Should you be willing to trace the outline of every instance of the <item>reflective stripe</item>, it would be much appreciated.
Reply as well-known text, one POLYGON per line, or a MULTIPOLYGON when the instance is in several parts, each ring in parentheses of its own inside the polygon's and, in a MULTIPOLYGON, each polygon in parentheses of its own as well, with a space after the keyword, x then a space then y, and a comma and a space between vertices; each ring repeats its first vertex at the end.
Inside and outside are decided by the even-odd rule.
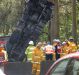
POLYGON ((54 53, 54 50, 46 50, 45 54, 46 52, 46 54, 50 54, 54 53))
POLYGON ((46 54, 53 54, 55 52, 46 52, 46 54))
POLYGON ((33 52, 30 52, 27 54, 31 54, 33 52))
POLYGON ((40 70, 36 70, 39 71, 40 73, 40 70))
POLYGON ((32 60, 32 58, 27 58, 28 60, 32 60))
POLYGON ((53 46, 51 45, 47 45, 45 48, 45 52, 46 54, 50 54, 54 53, 54 49, 55 50, 53 46))
POLYGON ((40 64, 40 62, 32 62, 35 64, 40 64))
POLYGON ((35 58, 41 58, 39 56, 35 56, 35 58))
POLYGON ((47 56, 42 56, 45 57, 47 56))

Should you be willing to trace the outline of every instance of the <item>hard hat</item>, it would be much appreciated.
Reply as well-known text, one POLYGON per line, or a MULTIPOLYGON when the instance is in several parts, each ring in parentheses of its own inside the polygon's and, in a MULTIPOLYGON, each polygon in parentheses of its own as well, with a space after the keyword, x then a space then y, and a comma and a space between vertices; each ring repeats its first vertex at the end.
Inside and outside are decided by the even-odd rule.
POLYGON ((57 42, 61 42, 58 38, 57 41, 57 42))
POLYGON ((66 43, 67 42, 62 42, 62 45, 65 45, 66 43))
POLYGON ((69 40, 73 40, 75 39, 71 36, 70 35, 69 40))
POLYGON ((41 46, 43 44, 40 42, 38 42, 37 46, 41 46))
POLYGON ((47 44, 44 40, 43 44, 46 45, 47 44))
POLYGON ((30 46, 31 45, 34 45, 34 42, 33 41, 29 41, 30 46))
POLYGON ((54 39, 53 42, 56 42, 56 39, 54 39))
POLYGON ((53 42, 60 42, 60 40, 58 39, 54 39, 53 42))
POLYGON ((75 40, 73 39, 75 38, 71 37, 70 36, 69 41, 73 42, 75 40))

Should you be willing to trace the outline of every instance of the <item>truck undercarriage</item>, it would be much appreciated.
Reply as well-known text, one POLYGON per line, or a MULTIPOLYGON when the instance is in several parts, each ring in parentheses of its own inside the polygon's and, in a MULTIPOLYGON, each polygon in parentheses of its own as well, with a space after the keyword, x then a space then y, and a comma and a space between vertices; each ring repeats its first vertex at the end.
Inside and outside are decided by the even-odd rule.
POLYGON ((24 12, 23 13, 22 17, 16 26, 16 27, 9 40, 6 45, 6 49, 8 54, 9 61, 22 61, 25 55, 24 53, 27 46, 28 46, 28 42, 31 40, 33 40, 36 44, 36 42, 38 39, 40 34, 41 34, 44 27, 49 20, 50 20, 53 6, 54 6, 54 4, 46 0, 29 0, 26 5, 25 8, 24 12))

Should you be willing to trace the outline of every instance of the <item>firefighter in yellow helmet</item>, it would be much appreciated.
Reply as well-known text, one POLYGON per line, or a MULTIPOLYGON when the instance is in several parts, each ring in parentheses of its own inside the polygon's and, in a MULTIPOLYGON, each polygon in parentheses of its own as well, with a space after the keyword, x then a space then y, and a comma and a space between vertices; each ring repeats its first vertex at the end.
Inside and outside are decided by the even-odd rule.
POLYGON ((32 64, 32 73, 35 75, 40 75, 40 64, 43 59, 43 51, 41 49, 42 44, 43 43, 39 42, 36 47, 33 51, 32 64))
POLYGON ((69 38, 69 41, 68 41, 70 48, 70 52, 68 53, 72 53, 77 51, 77 45, 75 43, 73 38, 69 38))
POLYGON ((63 56, 69 54, 71 48, 70 47, 67 41, 66 41, 62 43, 62 50, 63 56))

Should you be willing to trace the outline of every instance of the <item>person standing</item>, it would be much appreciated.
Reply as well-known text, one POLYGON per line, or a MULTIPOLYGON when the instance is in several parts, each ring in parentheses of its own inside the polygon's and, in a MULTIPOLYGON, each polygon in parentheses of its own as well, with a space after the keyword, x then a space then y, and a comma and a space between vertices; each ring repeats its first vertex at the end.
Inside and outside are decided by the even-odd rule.
POLYGON ((35 48, 34 43, 35 42, 31 41, 30 40, 29 45, 26 49, 25 54, 27 57, 27 61, 31 62, 32 60, 32 52, 34 49, 35 48))
POLYGON ((64 41, 62 44, 62 50, 63 56, 69 54, 71 48, 70 47, 68 41, 64 41))
POLYGON ((74 43, 74 38, 69 38, 69 41, 68 41, 70 48, 70 52, 68 53, 73 53, 77 51, 77 46, 75 42, 74 43))
POLYGON ((46 60, 53 60, 53 54, 55 51, 55 47, 50 44, 50 42, 48 42, 44 49, 46 57, 46 60))
POLYGON ((55 50, 56 60, 60 58, 62 51, 61 43, 59 39, 54 39, 53 41, 53 45, 55 48, 55 50))
POLYGON ((40 75, 40 66, 42 60, 43 62, 43 51, 41 49, 42 44, 43 43, 39 42, 36 47, 33 51, 32 64, 32 74, 36 75, 40 75))

